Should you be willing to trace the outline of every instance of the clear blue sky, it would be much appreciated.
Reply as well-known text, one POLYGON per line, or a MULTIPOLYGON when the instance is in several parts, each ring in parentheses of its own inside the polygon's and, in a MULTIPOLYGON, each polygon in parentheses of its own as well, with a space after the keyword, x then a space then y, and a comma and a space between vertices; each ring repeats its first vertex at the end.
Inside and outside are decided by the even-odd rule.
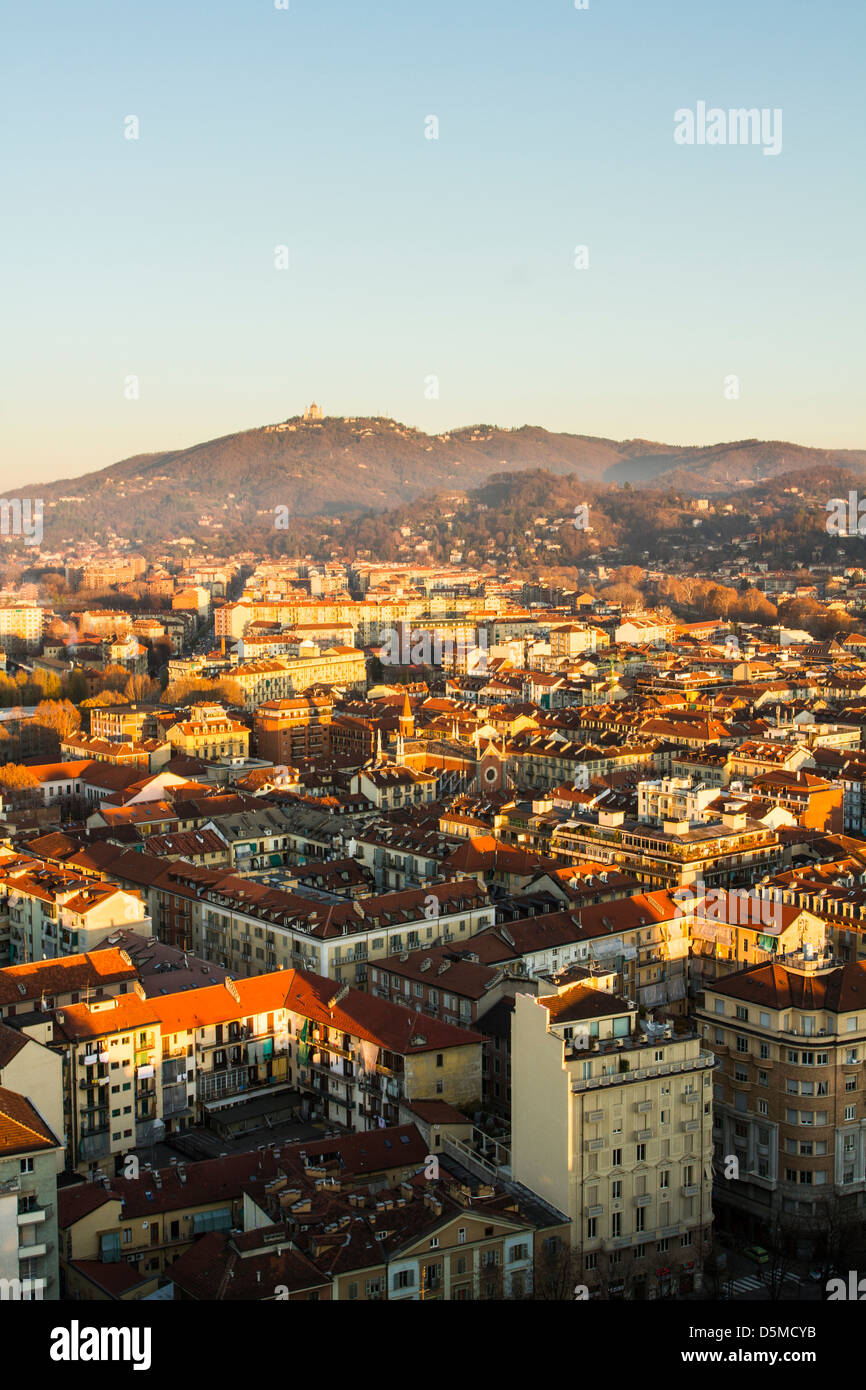
POLYGON ((582 12, 569 0, 376 0, 291 0, 288 12, 265 0, 44 0, 7 11, 0 68, 3 203, 2 487, 77 474, 136 453, 177 447, 296 414, 313 398, 330 414, 389 414, 430 431, 481 421, 685 443, 759 436, 836 447, 864 447, 864 119, 862 93, 866 8, 859 0, 595 0, 582 12), (767 157, 760 147, 675 145, 674 111, 697 105, 783 109, 783 152, 767 157), (289 245, 289 270, 274 269, 274 246, 289 245), (589 246, 589 268, 573 268, 577 244, 589 246), (426 116, 439 117, 439 140, 424 139, 426 116), (138 116, 140 139, 124 139, 126 116, 138 116), (139 377, 140 399, 124 399, 124 380, 139 377), (739 400, 724 398, 727 376, 739 377, 739 400), (424 398, 427 376, 438 376, 439 399, 424 398))

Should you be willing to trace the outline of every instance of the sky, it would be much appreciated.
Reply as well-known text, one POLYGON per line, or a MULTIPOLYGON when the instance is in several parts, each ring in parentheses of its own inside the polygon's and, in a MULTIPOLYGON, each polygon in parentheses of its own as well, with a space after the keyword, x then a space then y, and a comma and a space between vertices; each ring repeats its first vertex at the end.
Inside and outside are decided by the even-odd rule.
POLYGON ((0 61, 1 293, 0 487, 71 477, 140 453, 177 448, 296 415, 315 399, 327 415, 389 415, 432 433, 479 422, 685 444, 760 437, 831 448, 865 447, 863 330, 866 199, 862 86, 866 9, 859 0, 659 0, 524 0, 288 0, 285 10, 270 0, 45 0, 7 10, 0 61), (677 144, 675 112, 709 108, 781 111, 781 151, 766 155, 762 143, 677 144))

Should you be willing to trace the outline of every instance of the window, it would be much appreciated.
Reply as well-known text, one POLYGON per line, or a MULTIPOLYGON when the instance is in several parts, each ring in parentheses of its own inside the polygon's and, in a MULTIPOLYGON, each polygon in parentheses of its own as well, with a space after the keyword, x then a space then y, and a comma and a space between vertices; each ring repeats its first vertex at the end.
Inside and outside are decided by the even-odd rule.
POLYGON ((622 1214, 618 1212, 612 1213, 611 1222, 611 1234, 612 1238, 617 1238, 621 1236, 622 1218, 622 1214))
POLYGON ((658 1253, 666 1253, 669 1249, 669 1238, 664 1238, 659 1240, 657 1245, 658 1253))
POLYGON ((855 1105, 845 1106, 845 1121, 850 1121, 855 1119, 856 1111, 855 1105))
POLYGON ((768 1012, 759 1012, 759 1023, 761 1027, 770 1028, 770 1017, 768 1012))
POLYGON ((440 1241, 439 1237, 432 1237, 430 1240, 430 1248, 438 1248, 440 1244, 440 1241))
POLYGON ((354 1282, 348 1285, 347 1294, 348 1300, 353 1301, 358 1299, 358 1284, 354 1282))
POLYGON ((597 1254, 588 1254, 585 1258, 584 1266, 586 1271, 589 1272, 593 1271, 597 1268, 598 1260, 597 1254))
POLYGON ((622 1165, 622 1148, 612 1149, 612 1167, 618 1167, 622 1165))
POLYGON ((638 1143, 636 1147, 636 1162, 646 1162, 646 1143, 638 1143))
POLYGON ((714 1001, 715 1003, 715 1012, 718 1014, 724 1014, 725 1010, 724 1001, 718 998, 714 1001))
POLYGON ((415 1275, 413 1270, 405 1270, 395 1273, 392 1287, 396 1289, 404 1289, 414 1287, 415 1279, 415 1275))
POLYGON ((662 1190, 667 1189, 670 1184, 670 1170, 661 1170, 659 1180, 659 1185, 662 1190))
POLYGON ((458 1243, 462 1244, 466 1242, 466 1228, 458 1228, 458 1243))
POLYGON ((646 1208, 644 1207, 640 1207, 636 1209, 635 1216, 635 1231, 638 1233, 644 1232, 646 1228, 645 1226, 646 1208))
POLYGON ((735 1015, 738 1020, 747 1021, 749 1017, 748 1010, 745 1006, 737 1005, 736 1008, 735 1015))
POLYGON ((762 1059, 768 1059, 770 1055, 769 1044, 765 1042, 759 1042, 759 1057, 762 1059))
POLYGON ((34 1170, 34 1159, 32 1157, 19 1160, 19 1173, 32 1173, 34 1170))
POLYGON ((849 1092, 857 1090, 856 1076, 852 1075, 845 1078, 845 1091, 849 1092))
POLYGON ((768 1102, 760 1098, 757 1103, 757 1110, 760 1115, 768 1115, 768 1102))
POLYGON ((735 1068, 734 1077, 737 1082, 748 1082, 748 1072, 746 1068, 738 1066, 735 1068))
POLYGON ((737 1035, 736 1044, 736 1049, 739 1054, 747 1053, 749 1049, 748 1040, 744 1035, 737 1035))
POLYGON ((442 1053, 438 1053, 436 1056, 436 1067, 441 1069, 444 1065, 444 1058, 442 1053))
POLYGON ((764 1086, 769 1086, 769 1076, 768 1072, 759 1069, 758 1076, 758 1084, 764 1086))
POLYGON ((597 1236, 597 1218, 587 1218, 587 1239, 595 1239, 597 1236))
POLYGON ((619 1200, 622 1196, 622 1180, 614 1180, 611 1185, 611 1196, 612 1200, 619 1200))

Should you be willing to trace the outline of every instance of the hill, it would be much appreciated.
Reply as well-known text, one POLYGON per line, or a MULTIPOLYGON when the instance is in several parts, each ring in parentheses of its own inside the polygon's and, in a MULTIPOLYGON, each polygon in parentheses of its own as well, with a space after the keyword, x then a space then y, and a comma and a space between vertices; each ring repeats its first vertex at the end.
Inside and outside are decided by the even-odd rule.
MULTIPOLYGON (((382 511, 434 492, 471 490, 504 473, 542 470, 555 475, 576 477, 598 486, 628 483, 634 488, 672 489, 692 495, 737 492, 787 473, 837 466, 859 474, 866 470, 866 451, 818 450, 784 443, 753 440, 682 448, 644 440, 615 440, 547 431, 534 425, 508 430, 480 424, 433 436, 385 418, 329 418, 310 422, 297 416, 282 423, 237 433, 176 451, 138 455, 82 477, 41 485, 46 542, 77 539, 85 535, 102 540, 114 533, 143 545, 189 536, 201 540, 273 528, 275 507, 286 506, 293 517, 334 517, 358 511, 382 511)), ((34 496, 32 485, 9 495, 34 496)))

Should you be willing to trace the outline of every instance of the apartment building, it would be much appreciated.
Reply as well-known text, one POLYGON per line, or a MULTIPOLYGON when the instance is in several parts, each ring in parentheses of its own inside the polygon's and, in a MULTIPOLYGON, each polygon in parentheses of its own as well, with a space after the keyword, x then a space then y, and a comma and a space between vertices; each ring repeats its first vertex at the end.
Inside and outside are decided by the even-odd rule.
MULTIPOLYGON (((128 1285, 132 1297, 140 1299, 164 1272, 173 1275, 173 1263, 208 1233, 250 1230, 273 1219, 291 1217, 293 1204, 328 1207, 336 1192, 359 1189, 361 1202, 366 1202, 368 1184, 390 1190, 422 1168, 429 1147, 412 1123, 360 1135, 349 1134, 333 1139, 312 1140, 256 1150, 253 1161, 247 1152, 196 1162, 182 1161, 160 1169, 145 1162, 138 1177, 119 1175, 100 1182, 64 1187, 59 1194, 59 1224, 61 1236, 61 1279, 66 1297, 87 1300, 106 1300, 116 1296, 118 1285, 128 1285)), ((318 1227, 331 1224, 324 1210, 318 1227)), ((296 1219, 307 1226, 311 1211, 296 1219)))
POLYGON ((0 1022, 0 1085, 25 1097, 43 1119, 60 1142, 55 1152, 56 1167, 58 1172, 62 1171, 65 1162, 62 1059, 46 1045, 44 1040, 50 1033, 50 1021, 46 1019, 45 1026, 40 1029, 38 1019, 32 1033, 42 1033, 42 1039, 0 1022))
POLYGON ((42 642, 43 628, 43 609, 35 603, 29 602, 0 604, 0 649, 11 652, 30 652, 38 650, 42 642))
POLYGON ((350 790, 355 794, 360 793, 379 810, 388 811, 407 806, 429 803, 434 800, 439 780, 435 774, 393 763, 383 763, 359 770, 351 779, 350 790))
POLYGON ((247 758, 249 753, 250 732, 246 725, 229 717, 220 705, 197 704, 191 707, 189 719, 180 721, 167 729, 166 737, 176 755, 207 760, 247 758))
POLYGON ((57 1227, 57 1171, 56 1154, 62 1145, 34 1105, 26 1096, 0 1085, 0 1299, 17 1301, 55 1300, 59 1297, 57 1227))
POLYGON ((296 765, 300 760, 321 757, 329 751, 329 736, 334 702, 323 697, 310 696, 293 699, 265 701, 257 710, 254 719, 254 731, 258 757, 269 759, 276 765, 296 765))
POLYGON ((715 1199, 734 1220, 759 1231, 780 1217, 800 1218, 815 1231, 829 1202, 843 1213, 861 1213, 866 1203, 866 1008, 866 962, 843 962, 809 946, 705 985, 704 1003, 695 1011, 704 1046, 712 1049, 719 1062, 714 1079, 715 1145, 717 1157, 737 1157, 739 1178, 717 1183, 715 1199))
POLYGON ((631 767, 652 767, 653 745, 649 743, 600 747, 588 744, 582 740, 567 741, 531 731, 527 731, 516 736, 507 746, 509 770, 520 786, 551 789, 565 782, 573 786, 578 778, 600 776, 631 767))
POLYGON ((11 965, 18 965, 65 955, 73 956, 89 952, 116 927, 132 928, 146 936, 152 935, 151 924, 140 895, 71 871, 44 866, 29 871, 0 873, 0 899, 8 908, 11 965))
POLYGON ((112 742, 129 743, 140 742, 155 736, 157 731, 156 713, 166 713, 160 706, 144 704, 112 705, 89 709, 91 736, 112 742))
POLYGON ((426 1016, 473 1028, 481 1015, 506 994, 514 993, 516 980, 520 978, 520 987, 527 989, 525 980, 496 965, 482 964, 471 949, 457 951, 447 946, 438 946, 426 951, 405 952, 381 960, 369 969, 369 988, 374 997, 385 998, 415 1009, 426 1016))
POLYGON ((227 878, 208 887, 200 881, 192 888, 193 899, 191 919, 193 949, 204 957, 243 974, 293 966, 313 970, 338 981, 362 986, 366 982, 369 962, 439 941, 462 942, 495 921, 495 908, 473 880, 457 880, 349 901, 318 901, 264 886, 257 900, 248 880, 227 878))
POLYGON ((843 806, 844 788, 841 782, 831 782, 822 777, 801 770, 793 773, 777 771, 762 774, 754 779, 751 789, 752 793, 789 812, 799 826, 831 833, 842 833, 844 826, 843 806))
POLYGON ((697 1032, 674 1033, 672 1027, 638 1024, 637 1008, 627 1000, 580 982, 539 997, 516 995, 512 1037, 512 1170, 514 1179, 569 1215, 572 1247, 589 1294, 601 1287, 611 1296, 666 1298, 698 1289, 712 1226, 712 1052, 703 1049, 697 1032))
POLYGON ((100 1000, 121 993, 132 992, 137 975, 135 967, 125 951, 110 947, 87 953, 76 953, 54 959, 35 959, 29 963, 0 969, 0 1020, 8 1021, 36 1010, 46 1011, 88 999, 100 1000))
POLYGON ((396 1121, 401 1100, 436 1096, 456 1106, 477 1103, 481 1094, 481 1036, 466 1029, 418 1016, 416 1012, 306 972, 286 971, 218 984, 162 997, 146 998, 141 987, 132 995, 55 1010, 51 1045, 65 1054, 64 1118, 72 1167, 92 1173, 134 1148, 152 1143, 160 1136, 220 1117, 226 1107, 266 1094, 278 1106, 295 1105, 299 1089, 311 1117, 336 1121, 359 1131, 396 1121))
POLYGON ((641 781, 638 785, 638 821, 659 825, 667 821, 698 824, 703 822, 705 809, 716 797, 718 789, 700 784, 694 784, 690 778, 661 778, 663 779, 641 781))
POLYGON ((719 890, 714 894, 696 898, 680 898, 678 902, 684 916, 684 925, 690 944, 689 974, 691 995, 696 996, 711 982, 753 965, 774 960, 807 945, 818 952, 825 942, 826 925, 818 916, 802 907, 783 904, 772 893, 719 890))
POLYGON ((363 652, 354 648, 332 647, 317 655, 290 660, 264 660, 238 666, 231 669, 230 675, 243 691, 245 706, 248 710, 255 710, 261 703, 296 697, 317 684, 335 685, 363 690, 366 686, 366 666, 363 652))
POLYGON ((687 822, 665 822, 661 828, 628 819, 622 810, 598 810, 593 818, 584 815, 558 825, 552 832, 549 851, 568 863, 589 859, 623 867, 645 886, 672 891, 701 881, 709 887, 735 888, 752 884, 781 865, 784 850, 775 831, 739 812, 724 812, 719 819, 702 826, 689 826, 687 822))
POLYGON ((444 876, 443 861, 461 842, 456 835, 409 825, 399 825, 383 820, 362 831, 355 837, 356 853, 359 862, 374 875, 377 888, 384 890, 418 886, 438 876, 444 876))

